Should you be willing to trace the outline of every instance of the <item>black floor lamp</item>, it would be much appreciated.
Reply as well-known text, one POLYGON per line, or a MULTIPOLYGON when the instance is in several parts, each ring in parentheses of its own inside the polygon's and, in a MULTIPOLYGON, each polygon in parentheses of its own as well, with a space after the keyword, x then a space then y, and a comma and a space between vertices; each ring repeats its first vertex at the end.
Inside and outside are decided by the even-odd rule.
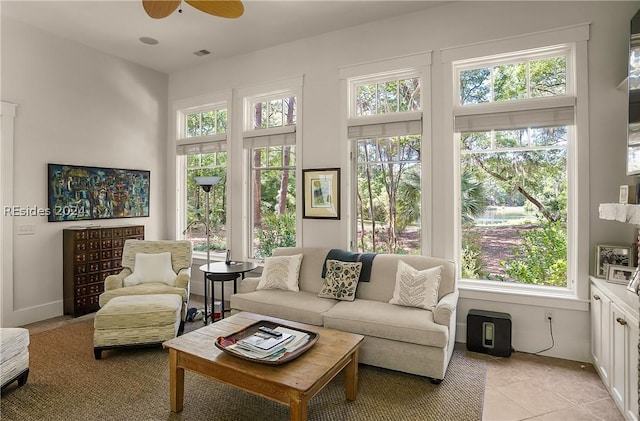
POLYGON ((210 192, 212 187, 220 181, 221 177, 217 176, 198 176, 200 177, 193 177, 197 184, 201 186, 205 193, 205 219, 207 242, 207 265, 211 264, 210 263, 210 228, 209 205, 209 198, 210 192))

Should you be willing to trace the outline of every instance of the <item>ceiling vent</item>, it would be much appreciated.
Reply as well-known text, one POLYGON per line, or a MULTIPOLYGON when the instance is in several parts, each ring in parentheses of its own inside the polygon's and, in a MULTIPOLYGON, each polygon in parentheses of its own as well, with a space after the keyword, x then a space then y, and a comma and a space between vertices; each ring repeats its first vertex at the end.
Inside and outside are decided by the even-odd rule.
POLYGON ((197 56, 204 56, 210 54, 210 51, 209 51, 205 49, 201 49, 203 50, 195 51, 193 54, 197 56))
POLYGON ((160 42, 159 41, 153 38, 144 36, 139 38, 139 41, 145 44, 150 45, 156 45, 160 42))

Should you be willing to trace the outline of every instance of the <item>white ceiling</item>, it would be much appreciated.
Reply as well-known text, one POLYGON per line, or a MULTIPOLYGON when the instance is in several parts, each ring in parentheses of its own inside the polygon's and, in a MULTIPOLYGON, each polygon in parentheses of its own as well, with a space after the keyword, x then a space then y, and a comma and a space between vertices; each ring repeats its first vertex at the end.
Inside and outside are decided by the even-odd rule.
POLYGON ((167 18, 155 20, 147 16, 142 6, 142 0, 82 1, 46 1, 0 0, 0 10, 1 14, 65 38, 73 40, 102 51, 165 73, 169 73, 215 60, 253 51, 295 40, 394 16, 410 13, 438 5, 444 2, 423 0, 403 1, 360 0, 356 1, 335 0, 331 1, 294 0, 284 1, 262 0, 244 0, 245 12, 239 19, 225 19, 206 14, 183 2, 182 13, 175 12, 167 18), (150 37, 159 40, 158 45, 146 45, 139 41, 139 37, 150 37), (199 57, 192 53, 203 49, 210 50, 210 55, 199 57))

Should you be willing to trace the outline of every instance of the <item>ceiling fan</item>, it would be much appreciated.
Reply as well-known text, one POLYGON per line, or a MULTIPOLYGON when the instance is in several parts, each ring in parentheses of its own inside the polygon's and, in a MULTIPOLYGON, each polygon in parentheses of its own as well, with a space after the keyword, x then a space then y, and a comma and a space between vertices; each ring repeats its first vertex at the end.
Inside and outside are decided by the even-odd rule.
MULTIPOLYGON (((239 0, 185 0, 185 2, 203 12, 216 16, 227 18, 238 18, 243 14, 244 10, 243 3, 239 0)), ((175 11, 181 4, 183 0, 142 0, 144 10, 151 17, 156 19, 165 18, 175 11)))

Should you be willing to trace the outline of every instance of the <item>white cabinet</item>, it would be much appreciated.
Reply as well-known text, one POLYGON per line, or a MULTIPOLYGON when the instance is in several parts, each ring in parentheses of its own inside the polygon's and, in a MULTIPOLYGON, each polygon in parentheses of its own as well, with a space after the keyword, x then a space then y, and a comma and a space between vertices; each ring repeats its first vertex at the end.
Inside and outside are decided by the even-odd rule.
POLYGON ((606 387, 610 386, 610 364, 611 360, 609 352, 610 350, 610 336, 602 333, 609 331, 610 308, 611 300, 602 291, 592 284, 591 287, 591 335, 592 339, 591 344, 591 352, 594 365, 606 387))
POLYGON ((638 383, 638 321, 625 312, 616 304, 612 302, 610 323, 611 329, 611 341, 612 361, 610 390, 612 397, 627 419, 638 420, 638 395, 637 391, 638 383))
POLYGON ((591 282, 592 355, 594 365, 616 404, 620 409, 626 419, 635 421, 639 420, 638 407, 638 341, 639 337, 638 320, 638 296, 626 290, 625 286, 611 283, 592 277, 591 282))

